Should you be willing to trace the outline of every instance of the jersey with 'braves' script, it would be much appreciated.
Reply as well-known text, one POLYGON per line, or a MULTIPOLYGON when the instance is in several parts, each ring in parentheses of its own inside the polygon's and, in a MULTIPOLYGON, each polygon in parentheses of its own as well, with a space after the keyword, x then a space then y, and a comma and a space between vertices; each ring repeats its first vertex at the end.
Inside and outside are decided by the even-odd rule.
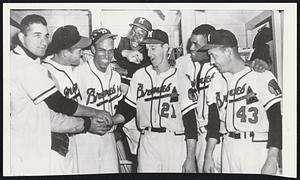
POLYGON ((177 68, 171 68, 165 72, 159 73, 159 74, 155 71, 151 65, 144 68, 140 69, 134 74, 132 79, 130 85, 125 101, 130 105, 136 108, 137 112, 137 123, 139 128, 143 129, 150 127, 159 128, 164 127, 171 131, 178 132, 184 131, 182 116, 189 111, 194 108, 196 108, 196 102, 188 98, 188 91, 191 87, 190 82, 185 75, 177 70, 177 68))
POLYGON ((189 53, 187 55, 179 57, 176 61, 176 65, 177 69, 187 75, 191 82, 193 87, 197 90, 197 101, 196 116, 198 127, 202 127, 208 124, 208 108, 206 98, 208 87, 213 77, 219 74, 218 70, 208 62, 205 63, 193 62, 189 53))
POLYGON ((48 74, 53 81, 55 82, 56 86, 63 95, 69 99, 73 99, 77 102, 81 100, 82 100, 81 94, 79 90, 78 85, 76 81, 76 78, 73 72, 73 67, 59 64, 52 60, 51 61, 52 56, 48 56, 42 63, 48 70, 49 72, 48 74))
POLYGON ((110 112, 111 115, 114 115, 118 102, 122 97, 121 89, 120 84, 121 84, 120 75, 114 71, 108 65, 107 71, 104 73, 100 72, 95 66, 93 60, 91 59, 75 69, 80 91, 82 95, 82 101, 79 103, 86 106, 92 107, 99 110, 104 110, 110 112))
POLYGON ((269 71, 267 71, 260 73, 254 71, 246 66, 243 70, 235 74, 225 73, 213 79, 208 91, 208 104, 216 103, 220 113, 220 118, 224 123, 224 127, 220 131, 221 133, 238 131, 245 132, 268 132, 269 124, 266 112, 268 108, 277 102, 281 101, 282 97, 281 90, 274 75, 269 71))

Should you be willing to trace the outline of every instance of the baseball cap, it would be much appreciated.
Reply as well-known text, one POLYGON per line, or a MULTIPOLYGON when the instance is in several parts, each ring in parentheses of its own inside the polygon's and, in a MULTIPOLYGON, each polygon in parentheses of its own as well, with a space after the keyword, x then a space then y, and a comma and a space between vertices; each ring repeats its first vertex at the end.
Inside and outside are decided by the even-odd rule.
POLYGON ((97 29, 93 30, 92 34, 91 35, 92 42, 93 44, 97 44, 97 43, 102 41, 108 38, 109 38, 113 37, 112 38, 117 36, 116 34, 112 34, 108 29, 104 28, 99 28, 101 29, 97 29))
POLYGON ((59 51, 60 50, 71 48, 83 48, 87 47, 91 45, 91 39, 87 37, 81 36, 78 31, 76 26, 71 25, 67 25, 65 26, 59 27, 54 33, 52 37, 52 41, 50 45, 49 46, 49 50, 51 53, 55 53, 59 51))
POLYGON ((207 24, 203 24, 197 27, 192 31, 192 35, 206 34, 206 35, 210 34, 217 29, 214 29, 216 28, 211 25, 207 24))
POLYGON ((128 24, 131 26, 137 26, 147 31, 150 31, 152 29, 152 25, 146 18, 142 17, 137 17, 132 24, 128 24))
POLYGON ((143 44, 165 44, 165 43, 169 44, 168 34, 165 32, 159 29, 155 29, 153 30, 148 32, 148 36, 140 43, 143 44))
POLYGON ((237 40, 235 36, 232 32, 228 30, 220 29, 221 30, 217 30, 213 32, 212 32, 208 38, 208 43, 199 49, 201 50, 205 50, 212 49, 218 47, 237 47, 238 45, 238 44, 237 40))

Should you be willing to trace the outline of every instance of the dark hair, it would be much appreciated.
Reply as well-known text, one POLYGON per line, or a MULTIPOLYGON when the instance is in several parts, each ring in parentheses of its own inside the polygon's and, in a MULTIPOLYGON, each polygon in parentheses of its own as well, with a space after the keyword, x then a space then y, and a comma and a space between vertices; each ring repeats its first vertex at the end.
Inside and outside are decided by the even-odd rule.
POLYGON ((28 27, 32 24, 36 23, 38 24, 42 24, 46 26, 47 26, 47 22, 46 22, 45 18, 39 15, 33 14, 29 15, 28 15, 22 19, 21 24, 20 22, 21 28, 21 33, 22 31, 25 35, 26 33, 26 31, 28 27))
POLYGON ((252 61, 256 59, 257 58, 258 58, 264 61, 270 66, 272 64, 272 60, 270 54, 269 45, 265 44, 260 44, 262 45, 257 46, 254 50, 251 56, 250 61, 252 61))
POLYGON ((192 31, 192 35, 203 35, 207 36, 207 35, 212 33, 212 32, 216 30, 215 27, 211 26, 213 25, 205 24, 203 24, 197 27, 192 31))

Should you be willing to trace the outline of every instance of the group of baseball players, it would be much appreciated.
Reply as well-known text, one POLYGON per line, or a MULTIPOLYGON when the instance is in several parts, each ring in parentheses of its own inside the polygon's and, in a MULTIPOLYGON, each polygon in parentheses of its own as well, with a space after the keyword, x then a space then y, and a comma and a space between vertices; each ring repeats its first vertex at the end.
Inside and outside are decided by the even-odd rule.
POLYGON ((232 173, 277 174, 279 153, 282 148, 282 123, 280 103, 282 99, 282 93, 275 77, 269 70, 269 66, 262 57, 251 58, 255 61, 245 62, 238 53, 238 41, 231 31, 222 29, 216 30, 212 25, 202 24, 194 29, 189 40, 191 41, 190 53, 175 60, 169 58, 169 35, 162 30, 152 28, 152 24, 144 17, 137 17, 131 25, 131 29, 126 37, 120 37, 105 28, 94 29, 89 37, 81 36, 76 26, 68 25, 60 27, 53 33, 51 42, 45 18, 39 15, 31 14, 22 19, 18 35, 19 43, 11 52, 10 58, 11 156, 11 175, 47 175, 120 173, 120 166, 116 141, 116 131, 125 135, 130 153, 136 155, 137 173, 158 173, 162 172, 187 173, 232 173))

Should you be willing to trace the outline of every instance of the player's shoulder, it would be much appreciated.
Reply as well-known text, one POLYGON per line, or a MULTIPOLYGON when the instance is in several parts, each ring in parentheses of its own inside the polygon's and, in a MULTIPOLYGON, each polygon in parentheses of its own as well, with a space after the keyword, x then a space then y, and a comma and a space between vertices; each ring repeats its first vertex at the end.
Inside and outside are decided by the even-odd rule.
POLYGON ((152 67, 152 65, 147 65, 149 66, 143 67, 137 70, 134 74, 134 76, 137 76, 144 75, 150 72, 152 67))
POLYGON ((252 70, 253 72, 251 73, 255 76, 256 76, 257 79, 264 80, 264 79, 266 80, 270 79, 274 79, 275 77, 273 73, 271 71, 267 70, 263 72, 257 72, 253 70, 252 70))
POLYGON ((189 54, 187 54, 179 57, 175 60, 176 62, 187 61, 191 61, 191 55, 189 54))

